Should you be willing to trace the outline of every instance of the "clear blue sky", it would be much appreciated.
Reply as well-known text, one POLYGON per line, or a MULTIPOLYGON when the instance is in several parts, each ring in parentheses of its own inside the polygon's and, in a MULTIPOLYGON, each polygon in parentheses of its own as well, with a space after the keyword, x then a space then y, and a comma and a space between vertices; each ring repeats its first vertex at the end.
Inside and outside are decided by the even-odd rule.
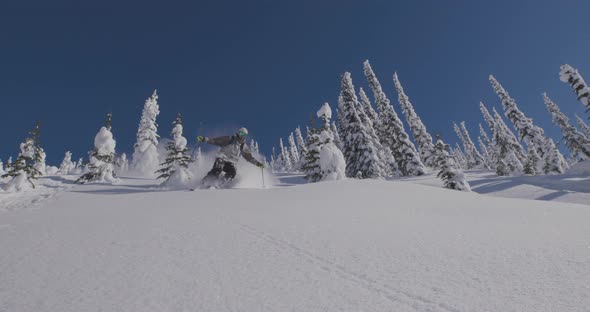
POLYGON ((86 155, 107 112, 114 113, 114 133, 120 151, 131 152, 144 99, 157 87, 160 97, 160 134, 165 137, 177 111, 184 115, 186 137, 192 142, 197 134, 216 134, 245 125, 266 152, 297 125, 304 125, 325 100, 336 106, 342 72, 351 71, 355 86, 367 86, 362 71, 362 61, 368 58, 400 114, 391 76, 396 70, 418 113, 433 134, 440 133, 446 141, 455 142, 451 121, 466 120, 473 136, 481 119, 477 103, 482 99, 489 105, 500 105, 488 81, 488 74, 494 74, 515 99, 521 108, 556 139, 561 138, 558 129, 552 126, 541 95, 545 90, 572 118, 574 113, 583 114, 583 109, 567 85, 558 80, 559 65, 566 62, 577 68, 590 80, 590 1, 224 1, 214 1, 158 2, 46 1, 42 5, 3 4, 0 10, 0 106, 2 110, 0 159, 18 155, 18 146, 37 119, 43 122, 43 141, 50 163, 59 164, 65 150, 71 150, 76 158, 86 155))

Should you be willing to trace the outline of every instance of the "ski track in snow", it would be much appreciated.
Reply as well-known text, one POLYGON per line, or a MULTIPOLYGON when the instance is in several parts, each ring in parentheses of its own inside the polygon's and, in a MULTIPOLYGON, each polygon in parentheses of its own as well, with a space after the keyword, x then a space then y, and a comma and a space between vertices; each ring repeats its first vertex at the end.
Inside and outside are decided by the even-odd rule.
POLYGON ((457 312, 458 310, 443 303, 437 303, 421 296, 396 289, 392 286, 379 281, 363 273, 355 272, 342 265, 312 253, 291 243, 275 237, 267 233, 259 231, 254 228, 247 225, 242 225, 242 228, 247 232, 277 247, 282 251, 287 252, 312 264, 329 273, 334 273, 345 282, 350 282, 382 296, 395 303, 400 303, 408 306, 420 311, 429 311, 442 310, 452 312, 457 312))

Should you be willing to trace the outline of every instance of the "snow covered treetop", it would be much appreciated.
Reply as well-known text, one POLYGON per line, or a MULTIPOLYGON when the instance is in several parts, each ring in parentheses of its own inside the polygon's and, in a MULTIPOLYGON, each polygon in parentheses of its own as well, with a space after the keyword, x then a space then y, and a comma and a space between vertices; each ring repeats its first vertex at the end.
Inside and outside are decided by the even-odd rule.
POLYGON ((560 74, 559 72, 560 80, 563 82, 569 82, 570 77, 576 76, 579 75, 576 69, 575 69, 571 66, 569 64, 565 64, 560 66, 560 74))
POLYGON ((326 118, 331 119, 332 117, 332 111, 328 103, 327 102, 322 105, 322 106, 316 113, 318 118, 320 118, 325 115, 326 118))

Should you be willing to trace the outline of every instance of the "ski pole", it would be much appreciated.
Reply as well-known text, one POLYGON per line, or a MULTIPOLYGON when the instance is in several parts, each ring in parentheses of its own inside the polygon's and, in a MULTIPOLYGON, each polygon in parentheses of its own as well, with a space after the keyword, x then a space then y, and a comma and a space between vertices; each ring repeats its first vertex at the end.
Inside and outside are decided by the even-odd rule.
POLYGON ((264 168, 261 168, 262 180, 263 189, 264 188, 266 188, 264 178, 264 168))

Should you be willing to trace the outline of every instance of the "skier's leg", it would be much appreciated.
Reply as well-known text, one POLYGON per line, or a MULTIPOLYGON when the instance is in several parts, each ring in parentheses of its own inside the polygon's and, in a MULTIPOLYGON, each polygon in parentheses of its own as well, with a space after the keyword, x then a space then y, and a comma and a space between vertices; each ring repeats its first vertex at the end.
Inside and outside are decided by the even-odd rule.
POLYGON ((223 166, 224 162, 220 159, 216 159, 212 168, 202 180, 202 184, 206 184, 211 181, 215 181, 221 173, 223 170, 223 166))
POLYGON ((225 162, 223 168, 224 173, 225 171, 225 177, 227 178, 228 182, 229 180, 233 180, 235 177, 237 172, 236 168, 234 164, 230 162, 225 162))

